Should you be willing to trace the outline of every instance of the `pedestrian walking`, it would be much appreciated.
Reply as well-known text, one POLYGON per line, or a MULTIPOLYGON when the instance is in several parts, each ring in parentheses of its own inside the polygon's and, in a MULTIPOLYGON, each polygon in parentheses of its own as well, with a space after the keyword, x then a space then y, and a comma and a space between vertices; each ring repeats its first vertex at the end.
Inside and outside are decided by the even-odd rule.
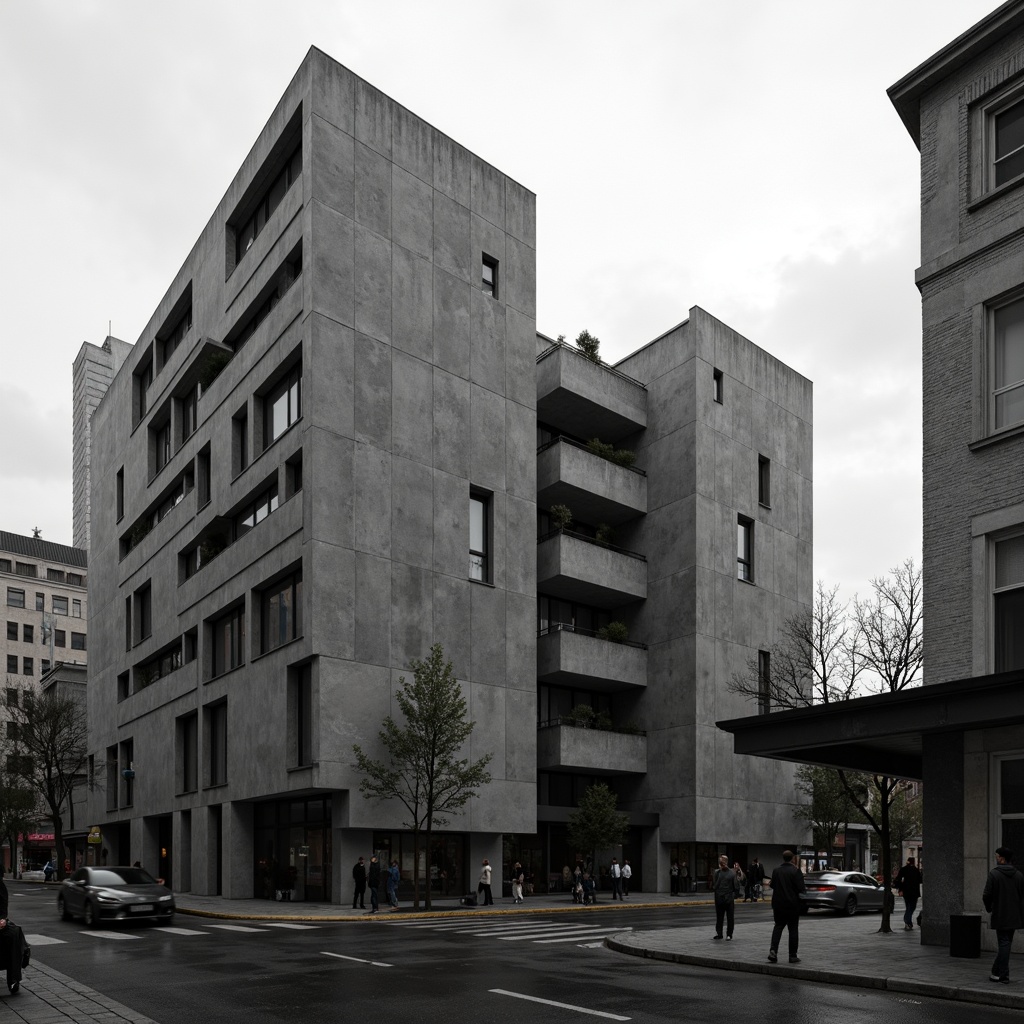
POLYGON ((745 901, 757 902, 761 896, 761 887, 766 874, 763 866, 760 862, 758 857, 754 857, 747 870, 746 875, 746 882, 745 901))
POLYGON ((772 907, 774 922, 768 961, 776 964, 779 943, 784 929, 788 929, 789 963, 800 963, 798 954, 799 938, 798 930, 801 907, 800 893, 804 892, 806 888, 804 877, 798 866, 793 863, 794 854, 790 849, 783 852, 783 863, 774 870, 771 877, 772 899, 772 907))
POLYGON ((681 874, 682 892, 687 893, 691 892, 692 878, 688 864, 685 860, 681 866, 681 874))
POLYGON ((398 887, 400 883, 400 872, 397 860, 393 860, 388 871, 386 884, 388 901, 393 912, 399 910, 397 894, 398 887))
POLYGON ((371 905, 371 913, 375 913, 379 912, 378 890, 380 885, 381 867, 376 855, 372 854, 367 874, 367 881, 370 893, 371 905))
POLYGON ((714 872, 712 882, 716 914, 716 932, 714 939, 720 941, 723 937, 723 920, 726 925, 726 939, 731 942, 734 931, 734 911, 735 899, 741 889, 739 880, 734 869, 730 868, 727 856, 723 854, 719 858, 719 868, 714 872))
POLYGON ((367 875, 364 857, 360 856, 353 868, 352 874, 354 882, 353 902, 352 908, 357 910, 357 902, 361 909, 365 909, 365 895, 367 875))
POLYGON ((55 871, 52 861, 48 860, 44 866, 43 870, 44 876, 44 882, 49 883, 51 880, 55 871))
POLYGON ((680 889, 680 867, 678 861, 673 861, 670 867, 670 894, 678 897, 680 889))
POLYGON ((1015 930, 1024 927, 1024 875, 1013 866, 1013 852, 1004 846, 995 851, 997 864, 988 874, 983 894, 984 907, 990 914, 990 928, 996 931, 997 943, 997 954, 990 973, 990 980, 1009 984, 1009 974, 1010 954, 1015 930))
POLYGON ((621 868, 616 858, 612 857, 610 871, 612 895, 613 900, 620 899, 622 894, 621 883, 621 868))
POLYGON ((913 916, 921 893, 922 875, 913 857, 908 857, 906 864, 902 866, 893 881, 892 886, 902 895, 905 904, 904 917, 904 930, 913 930, 913 916))
POLYGON ((489 863, 489 859, 483 859, 477 888, 478 901, 482 896, 482 902, 484 906, 490 906, 494 904, 492 893, 492 869, 489 863))
POLYGON ((515 904, 523 903, 523 886, 525 879, 523 870, 520 862, 516 861, 511 872, 512 878, 512 890, 515 904))
POLYGON ((632 875, 632 871, 629 860, 625 859, 621 869, 622 889, 622 897, 623 899, 629 896, 629 888, 632 875))

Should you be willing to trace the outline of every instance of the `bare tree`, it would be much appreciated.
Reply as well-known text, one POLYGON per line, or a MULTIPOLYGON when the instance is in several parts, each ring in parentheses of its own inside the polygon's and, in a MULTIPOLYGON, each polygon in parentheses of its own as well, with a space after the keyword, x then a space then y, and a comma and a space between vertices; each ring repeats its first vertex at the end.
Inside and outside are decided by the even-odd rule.
MULTIPOLYGON (((414 838, 414 906, 419 907, 419 854, 421 834, 426 836, 428 859, 433 828, 447 824, 446 812, 460 811, 480 787, 492 780, 487 766, 493 756, 489 753, 473 762, 459 756, 476 723, 467 720, 468 707, 453 672, 452 661, 445 661, 442 646, 434 643, 426 660, 412 660, 413 681, 409 683, 402 677, 395 698, 406 722, 400 726, 390 715, 386 717, 378 738, 387 752, 387 761, 370 758, 358 745, 354 745, 355 767, 363 777, 359 788, 366 799, 399 800, 411 817, 404 825, 412 830, 414 838)), ((425 905, 430 910, 431 895, 428 877, 425 905)))
POLYGON ((18 753, 11 757, 9 771, 42 800, 53 822, 56 857, 57 878, 63 879, 65 854, 63 836, 65 810, 71 813, 72 791, 82 779, 87 759, 86 736, 86 710, 80 699, 53 692, 38 694, 26 692, 20 706, 9 706, 9 714, 16 727, 18 753))
POLYGON ((849 699, 855 693, 864 662, 855 640, 856 630, 846 606, 837 599, 838 585, 828 589, 818 580, 810 615, 790 617, 780 628, 777 641, 769 647, 770 660, 767 666, 758 659, 751 659, 745 672, 736 674, 729 684, 729 689, 759 703, 763 710, 794 708, 849 699))
POLYGON ((811 828, 815 851, 825 849, 827 856, 826 867, 831 866, 831 859, 837 836, 856 813, 856 808, 836 769, 820 766, 802 765, 797 769, 796 778, 797 789, 807 797, 807 803, 799 805, 794 811, 794 817, 811 828))
MULTIPOLYGON (((871 681, 869 685, 876 693, 895 693, 918 683, 923 659, 922 621, 922 572, 911 559, 889 571, 890 575, 872 579, 872 597, 864 601, 854 600, 856 627, 855 644, 871 681)), ((880 839, 883 883, 889 887, 892 879, 892 827, 891 816, 893 805, 905 787, 903 780, 884 775, 870 774, 867 798, 850 773, 840 771, 840 775, 854 803, 880 839)), ((891 933, 890 918, 893 902, 888 892, 883 904, 880 932, 891 933)))

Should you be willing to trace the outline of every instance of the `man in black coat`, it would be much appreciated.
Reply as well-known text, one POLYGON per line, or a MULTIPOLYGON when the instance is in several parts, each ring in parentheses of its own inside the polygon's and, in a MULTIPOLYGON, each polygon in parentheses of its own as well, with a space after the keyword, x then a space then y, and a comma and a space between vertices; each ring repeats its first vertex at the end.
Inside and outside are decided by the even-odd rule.
POLYGON ((983 902, 986 910, 991 913, 990 928, 996 931, 998 950, 990 975, 990 980, 1009 984, 1009 971, 1010 953, 1015 930, 1024 926, 1024 875, 1013 866, 1013 852, 1007 848, 1001 847, 995 851, 997 864, 989 873, 983 893, 983 902))
POLYGON ((775 921, 768 958, 769 962, 776 963, 778 947, 784 928, 788 930, 789 963, 799 963, 798 950, 799 937, 798 933, 799 921, 802 905, 799 894, 805 891, 805 883, 803 874, 793 862, 794 853, 787 849, 783 854, 783 863, 773 871, 771 879, 773 916, 775 921))
POLYGON ((745 901, 757 902, 757 893, 758 889, 765 877, 765 870, 758 857, 754 857, 747 869, 745 887, 745 901))
POLYGON ((353 909, 357 909, 357 902, 361 909, 365 909, 365 895, 367 875, 364 858, 360 856, 352 872, 354 882, 353 905, 353 909))
POLYGON ((379 861, 376 855, 371 856, 368 874, 368 883, 370 891, 371 903, 371 913, 377 913, 379 909, 378 891, 380 884, 381 871, 379 861))
POLYGON ((8 988, 12 995, 18 992, 22 975, 23 960, 27 961, 26 946, 21 928, 8 920, 9 894, 3 879, 4 868, 0 865, 0 964, 6 967, 8 988))
POLYGON ((908 857, 907 862, 899 871, 893 881, 892 887, 902 894, 905 904, 904 918, 905 930, 913 930, 913 915, 921 894, 922 874, 916 865, 914 857, 908 857))

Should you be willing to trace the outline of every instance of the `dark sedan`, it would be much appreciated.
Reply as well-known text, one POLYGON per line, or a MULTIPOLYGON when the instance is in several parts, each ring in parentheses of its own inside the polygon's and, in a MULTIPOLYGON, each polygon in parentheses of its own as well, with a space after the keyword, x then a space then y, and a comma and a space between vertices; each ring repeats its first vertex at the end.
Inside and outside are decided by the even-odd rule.
POLYGON ((805 876, 806 891, 800 895, 805 908, 821 908, 852 916, 859 911, 881 911, 886 889, 869 876, 858 872, 846 871, 809 872, 805 876))
POLYGON ((141 867, 113 867, 82 867, 64 880, 57 898, 58 913, 63 920, 81 916, 88 927, 98 927, 103 921, 148 920, 168 924, 173 918, 175 907, 173 894, 141 867))

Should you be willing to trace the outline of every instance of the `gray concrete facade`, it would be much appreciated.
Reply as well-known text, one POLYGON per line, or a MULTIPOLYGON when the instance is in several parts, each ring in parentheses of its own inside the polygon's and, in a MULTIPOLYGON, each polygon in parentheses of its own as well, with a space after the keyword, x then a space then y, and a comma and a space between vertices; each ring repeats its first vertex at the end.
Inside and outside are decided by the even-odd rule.
MULTIPOLYGON (((1024 535, 1024 419, 996 409, 1003 400, 997 378, 996 312, 1024 295, 1024 174, 996 177, 996 136, 1000 116, 1024 99, 1024 3, 1005 3, 891 88, 888 93, 921 153, 921 264, 916 276, 922 299, 925 684, 932 684, 1024 667, 1024 660, 997 642, 997 603, 1024 585, 1024 574, 997 563, 997 544, 1024 535)), ((940 785, 926 774, 925 811, 930 864, 941 839, 950 846, 935 866, 954 882, 949 899, 925 901, 925 941, 947 941, 949 913, 980 913, 980 897, 996 846, 1013 845, 1024 860, 1024 837, 1001 800, 1001 773, 1008 767, 1021 768, 1024 728, 974 729, 963 736, 962 762, 955 766, 942 764, 950 750, 928 752, 925 769, 939 773, 940 785)), ((1007 352, 1020 360, 1024 342, 1006 339, 1007 352)), ((1024 622, 1019 612, 1009 627, 1020 636, 1024 622)), ((989 948, 995 948, 987 928, 982 933, 989 948)))
POLYGON ((375 832, 403 830, 404 810, 363 800, 352 764, 354 743, 379 756, 378 730, 411 663, 438 641, 452 661, 476 725, 466 756, 492 753, 492 781, 449 828, 466 837, 467 859, 500 861, 500 834, 535 829, 535 460, 529 455, 535 428, 535 196, 314 48, 304 61, 92 419, 92 539, 96 636, 89 686, 90 750, 108 785, 94 789, 90 812, 117 860, 155 862, 167 848, 176 889, 248 898, 258 884, 254 835, 269 801, 330 799, 331 829, 319 885, 336 902, 346 899, 349 867, 358 854, 368 855, 375 832), (470 494, 482 498, 488 519, 483 579, 470 578, 470 494), (496 293, 481 287, 482 259, 498 268, 496 293), (129 754, 136 774, 130 795, 120 777, 129 754))

